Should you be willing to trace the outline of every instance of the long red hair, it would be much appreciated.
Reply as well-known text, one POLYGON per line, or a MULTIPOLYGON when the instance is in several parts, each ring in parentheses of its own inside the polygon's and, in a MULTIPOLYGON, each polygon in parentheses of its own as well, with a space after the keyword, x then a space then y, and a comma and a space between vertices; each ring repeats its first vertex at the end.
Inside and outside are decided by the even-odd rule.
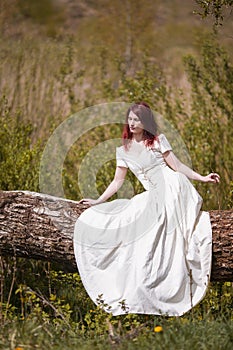
POLYGON ((132 111, 140 120, 144 127, 143 136, 143 138, 145 145, 149 147, 153 145, 154 141, 158 139, 158 127, 155 121, 155 119, 152 111, 150 107, 147 103, 142 101, 143 102, 138 102, 131 105, 127 110, 125 123, 122 134, 122 142, 126 149, 127 149, 132 139, 133 135, 133 134, 130 130, 128 122, 128 117, 130 112, 132 111))

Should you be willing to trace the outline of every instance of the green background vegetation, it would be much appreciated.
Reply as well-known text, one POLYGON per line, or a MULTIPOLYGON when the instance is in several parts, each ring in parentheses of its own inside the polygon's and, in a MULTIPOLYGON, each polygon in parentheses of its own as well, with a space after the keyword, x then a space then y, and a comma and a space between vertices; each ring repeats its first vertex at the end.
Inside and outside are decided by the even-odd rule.
MULTIPOLYGON (((233 150, 233 110, 232 15, 223 7, 223 26, 213 28, 213 23, 222 18, 201 20, 193 11, 201 12, 200 7, 193 1, 130 0, 113 2, 108 0, 91 1, 13 0, 1 0, 0 27, 1 34, 0 39, 0 186, 1 190, 22 190, 39 191, 39 171, 41 154, 50 135, 57 126, 72 114, 95 104, 118 101, 127 102, 145 100, 177 129, 185 142, 192 160, 193 168, 204 175, 215 170, 221 175, 221 183, 217 186, 194 183, 203 198, 205 210, 232 208, 233 198, 232 168, 233 150)), ((189 313, 178 319, 144 315, 130 315, 113 317, 102 310, 103 302, 100 298, 98 307, 94 306, 84 290, 78 274, 65 274, 51 264, 1 256, 0 263, 0 319, 1 325, 0 349, 14 349, 18 346, 27 349, 44 348, 51 349, 99 349, 111 348, 128 349, 186 349, 190 346, 194 349, 231 349, 233 340, 232 311, 232 283, 211 283, 206 298, 189 313), (157 325, 163 326, 163 332, 156 333, 152 330, 157 325)), ((121 132, 118 125, 97 127, 78 140, 67 154, 63 171, 63 183, 66 197, 77 200, 81 195, 77 182, 77 175, 82 159, 89 150, 104 140, 120 137, 121 132)), ((113 177, 115 160, 104 164, 97 177, 97 188, 101 193, 113 177)), ((142 189, 132 175, 128 175, 138 194, 142 189)), ((173 145, 177 140, 169 140, 173 145)))

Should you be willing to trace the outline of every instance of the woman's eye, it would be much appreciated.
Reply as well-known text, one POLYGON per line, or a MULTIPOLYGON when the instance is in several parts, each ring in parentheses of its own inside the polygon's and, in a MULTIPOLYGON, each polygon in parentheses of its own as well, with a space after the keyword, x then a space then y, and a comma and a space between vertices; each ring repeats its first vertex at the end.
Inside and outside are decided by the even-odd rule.
POLYGON ((139 119, 134 119, 130 117, 129 116, 128 121, 133 121, 137 123, 139 122, 139 119))

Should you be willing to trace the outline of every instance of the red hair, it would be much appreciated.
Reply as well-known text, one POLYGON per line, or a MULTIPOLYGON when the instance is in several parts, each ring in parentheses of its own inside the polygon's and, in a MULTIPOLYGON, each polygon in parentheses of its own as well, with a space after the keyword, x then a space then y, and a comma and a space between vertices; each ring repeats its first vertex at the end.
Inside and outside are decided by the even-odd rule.
POLYGON ((127 149, 132 139, 133 135, 133 134, 130 130, 128 123, 128 117, 130 112, 132 111, 139 119, 143 125, 144 127, 143 134, 143 138, 145 145, 149 147, 153 145, 154 141, 158 139, 158 134, 157 136, 158 128, 153 113, 150 107, 147 103, 142 101, 143 102, 138 102, 131 105, 127 111, 125 123, 122 134, 122 142, 126 149, 127 149))

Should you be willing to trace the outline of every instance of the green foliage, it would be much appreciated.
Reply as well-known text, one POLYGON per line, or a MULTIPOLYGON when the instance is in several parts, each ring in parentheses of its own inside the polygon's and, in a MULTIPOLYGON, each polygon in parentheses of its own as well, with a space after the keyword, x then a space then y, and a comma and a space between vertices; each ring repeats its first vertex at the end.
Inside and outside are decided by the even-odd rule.
POLYGON ((83 77, 84 73, 84 69, 79 68, 75 67, 76 60, 75 53, 75 46, 76 44, 74 40, 73 36, 67 36, 65 44, 65 50, 57 77, 59 79, 61 86, 61 90, 68 98, 70 106, 70 112, 75 113, 82 102, 75 92, 75 86, 78 82, 80 83, 83 77))
POLYGON ((66 349, 74 350, 78 349, 83 350, 90 350, 94 349, 103 350, 116 348, 122 350, 128 349, 131 350, 154 349, 156 345, 157 350, 172 349, 177 350, 190 348, 195 350, 202 349, 231 350, 232 346, 232 324, 226 322, 220 318, 214 322, 210 322, 206 320, 192 322, 185 320, 175 319, 170 322, 166 320, 162 321, 163 328, 163 332, 159 333, 154 333, 152 327, 145 328, 144 331, 139 331, 134 338, 128 336, 112 339, 107 335, 91 337, 85 337, 77 331, 65 330, 61 333, 58 333, 53 325, 49 324, 41 324, 35 321, 25 321, 24 324, 15 322, 2 328, 1 332, 3 336, 0 341, 0 346, 4 349, 14 349, 19 346, 25 349, 37 348, 46 349, 55 349, 59 350, 66 349))
POLYGON ((195 0, 198 5, 199 5, 201 12, 197 14, 199 14, 203 18, 208 17, 206 16, 211 16, 213 17, 215 21, 215 26, 222 25, 222 24, 224 17, 224 13, 226 9, 230 11, 232 10, 233 5, 233 1, 231 0, 195 0))
POLYGON ((233 206, 233 181, 231 181, 230 184, 230 188, 229 203, 229 207, 232 208, 233 206))
POLYGON ((31 141, 32 125, 28 123, 22 122, 21 111, 15 113, 11 112, 6 98, 2 97, 0 101, 0 170, 1 174, 0 181, 0 190, 18 190, 20 189, 25 190, 38 191, 39 162, 40 158, 40 149, 39 144, 33 145, 31 141))
POLYGON ((121 349, 142 349, 153 348, 155 342, 158 349, 172 348, 177 349, 189 347, 196 350, 202 343, 202 348, 231 349, 232 343, 233 297, 232 284, 228 282, 211 284, 207 296, 200 304, 180 318, 163 316, 132 314, 127 313, 126 301, 121 301, 121 308, 126 311, 126 315, 112 316, 110 306, 105 302, 103 294, 98 296, 95 306, 84 289, 78 274, 65 273, 51 269, 51 264, 32 262, 30 268, 24 264, 20 258, 15 264, 15 275, 11 273, 8 259, 1 261, 1 286, 3 286, 5 277, 9 283, 9 289, 1 292, 1 298, 0 309, 1 313, 0 348, 16 347, 29 348, 45 347, 49 349, 75 348, 86 349, 111 349, 114 345, 121 349), (6 292, 10 292, 11 279, 15 280, 11 299, 6 292), (24 277, 24 284, 20 283, 20 275, 24 277), (24 274, 23 268, 27 268, 27 275, 24 274), (159 333, 154 327, 160 326, 159 333), (5 299, 11 302, 6 305, 5 299))
POLYGON ((120 98, 127 101, 136 101, 145 100, 153 105, 157 104, 159 96, 159 90, 162 84, 162 77, 161 70, 156 63, 150 62, 148 53, 145 52, 142 57, 140 62, 140 66, 135 70, 133 74, 128 73, 126 64, 123 59, 118 58, 115 60, 118 73, 118 77, 117 88, 115 88, 116 82, 112 82, 111 79, 105 80, 104 85, 104 97, 111 99, 116 98, 120 98))
POLYGON ((233 67, 227 54, 216 41, 210 39, 203 42, 201 59, 196 59, 193 55, 186 56, 184 60, 190 83, 192 88, 191 95, 191 111, 184 121, 184 126, 182 131, 185 140, 188 144, 194 169, 204 174, 210 172, 219 172, 221 177, 221 183, 218 187, 217 191, 208 185, 204 186, 197 184, 198 188, 204 187, 202 191, 206 208, 217 208, 222 209, 227 208, 230 204, 230 183, 233 170, 232 166, 233 152, 232 141, 233 143, 233 123, 232 119, 233 109, 233 67))

